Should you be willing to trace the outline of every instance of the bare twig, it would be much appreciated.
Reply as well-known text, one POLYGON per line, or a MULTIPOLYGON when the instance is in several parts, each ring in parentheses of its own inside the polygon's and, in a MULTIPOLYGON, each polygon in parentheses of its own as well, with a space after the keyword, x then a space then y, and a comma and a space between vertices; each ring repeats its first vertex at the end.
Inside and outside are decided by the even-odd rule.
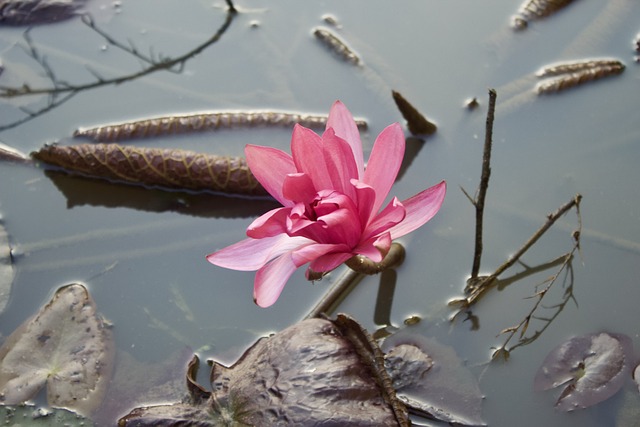
POLYGON ((494 286, 499 276, 506 270, 518 262, 520 258, 553 224, 569 210, 575 206, 578 214, 579 228, 581 228, 581 223, 579 206, 582 196, 578 193, 572 200, 562 206, 554 212, 548 215, 547 220, 523 245, 518 251, 494 271, 491 275, 479 277, 473 279, 470 278, 465 289, 466 297, 461 300, 454 301, 451 305, 461 305, 468 308, 481 298, 481 296, 494 286))
POLYGON ((564 260, 559 270, 552 276, 542 283, 542 289, 537 290, 532 297, 537 299, 527 315, 516 325, 504 329, 500 334, 507 334, 506 339, 500 347, 496 348, 492 355, 492 359, 500 358, 507 359, 510 354, 515 348, 530 344, 538 338, 544 332, 563 310, 568 302, 572 299, 575 303, 575 298, 573 294, 573 269, 571 263, 573 259, 575 252, 579 250, 579 232, 575 236, 574 247, 570 252, 564 255, 564 260), (551 316, 547 317, 535 316, 536 311, 543 306, 542 302, 548 292, 555 283, 563 271, 565 271, 565 282, 570 282, 566 288, 561 302, 552 306, 546 308, 555 310, 551 316), (529 336, 525 336, 532 319, 544 322, 544 325, 529 336), (516 333, 519 333, 518 343, 510 347, 507 347, 509 343, 516 333))
POLYGON ((167 71, 179 73, 183 70, 186 62, 219 40, 229 27, 237 11, 230 0, 227 0, 229 7, 224 24, 207 40, 193 49, 177 57, 153 59, 153 55, 149 56, 142 55, 129 41, 129 45, 118 42, 96 26, 90 17, 84 16, 83 21, 87 26, 99 34, 110 44, 134 56, 146 64, 140 71, 111 78, 103 78, 90 69, 89 72, 96 77, 94 81, 83 84, 70 84, 58 78, 47 62, 46 58, 39 53, 35 47, 28 31, 24 35, 27 45, 27 51, 34 60, 38 63, 52 83, 52 87, 31 87, 26 81, 23 85, 14 87, 0 86, 0 97, 7 98, 32 95, 50 95, 50 100, 46 106, 36 111, 30 112, 25 112, 26 117, 0 127, 0 131, 15 127, 23 123, 48 112, 79 92, 110 85, 118 85, 160 71, 167 71), (60 102, 59 95, 65 95, 60 102))
POLYGON ((491 172, 490 162, 491 158, 492 138, 496 99, 497 95, 495 89, 489 89, 489 103, 486 121, 485 139, 482 166, 481 179, 477 197, 472 199, 465 193, 475 207, 476 215, 476 220, 475 243, 473 263, 470 280, 476 279, 479 273, 483 247, 483 216, 485 200, 491 172))

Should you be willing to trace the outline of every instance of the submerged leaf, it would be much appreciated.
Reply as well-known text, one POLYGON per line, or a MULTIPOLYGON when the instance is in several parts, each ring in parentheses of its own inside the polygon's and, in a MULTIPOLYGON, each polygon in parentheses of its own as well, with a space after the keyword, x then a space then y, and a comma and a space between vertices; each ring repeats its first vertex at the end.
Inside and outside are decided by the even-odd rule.
POLYGON ((72 408, 86 416, 100 404, 110 378, 113 363, 114 347, 111 331, 104 325, 86 288, 79 284, 70 284, 59 289, 51 300, 35 316, 24 323, 9 336, 0 349, 0 402, 7 404, 18 404, 34 397, 46 384, 48 402, 51 406, 72 408))
POLYGON ((439 343, 434 339, 403 330, 385 339, 382 346, 386 354, 386 365, 399 398, 414 412, 419 415, 458 425, 474 426, 485 425, 481 417, 483 396, 473 375, 465 366, 452 348, 439 343))
POLYGON ((37 160, 62 168, 67 172, 119 182, 172 189, 209 191, 248 195, 268 195, 255 178, 249 169, 244 158, 212 155, 183 150, 171 149, 140 148, 115 144, 83 144, 71 146, 62 146, 54 144, 44 147, 31 155, 37 160))
POLYGON ((570 411, 580 408, 585 408, 601 402, 609 398, 619 391, 630 370, 631 346, 630 338, 621 334, 595 333, 572 338, 558 346, 548 354, 536 375, 534 382, 534 389, 540 391, 566 385, 559 397, 556 406, 559 410, 570 411))
POLYGON ((12 259, 10 246, 7 232, 0 222, 0 314, 4 311, 9 300, 12 285, 15 275, 15 270, 12 259))

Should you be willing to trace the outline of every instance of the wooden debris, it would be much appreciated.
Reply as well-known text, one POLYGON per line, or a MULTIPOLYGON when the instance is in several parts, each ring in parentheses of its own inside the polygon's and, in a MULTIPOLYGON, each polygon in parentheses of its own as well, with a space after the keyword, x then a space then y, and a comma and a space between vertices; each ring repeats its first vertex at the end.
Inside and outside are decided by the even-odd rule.
POLYGON ((212 155, 183 150, 171 149, 139 148, 114 144, 83 144, 71 146, 54 145, 47 145, 38 151, 31 154, 35 159, 61 168, 69 173, 120 182, 178 190, 210 191, 244 195, 268 195, 251 173, 244 158, 212 155))
POLYGON ((436 125, 428 120, 411 104, 398 92, 392 91, 393 98, 399 110, 407 122, 408 130, 414 135, 430 135, 436 132, 437 128, 436 125))
POLYGON ((513 19, 513 27, 517 30, 522 30, 527 28, 529 21, 535 20, 547 17, 551 15, 570 4, 574 0, 527 0, 521 6, 517 14, 513 19))
POLYGON ((538 94, 554 93, 591 81, 600 79, 604 77, 621 74, 625 70, 625 66, 621 61, 610 59, 604 59, 602 60, 591 60, 561 64, 545 68, 536 74, 540 77, 557 76, 553 79, 549 79, 538 84, 536 88, 538 94))
POLYGON ((328 29, 323 27, 318 27, 313 30, 314 36, 321 42, 337 55, 344 60, 355 65, 361 65, 361 58, 343 41, 341 39, 328 29))
MULTIPOLYGON (((323 128, 326 124, 327 116, 288 112, 268 111, 259 111, 237 112, 206 112, 184 115, 176 115, 144 119, 128 122, 109 124, 91 128, 78 129, 74 133, 74 137, 85 137, 100 142, 114 142, 128 139, 153 137, 192 132, 211 131, 220 129, 243 128, 266 126, 292 127, 296 124, 311 128, 323 128)), ((368 128, 365 120, 356 120, 358 127, 362 129, 368 128)))

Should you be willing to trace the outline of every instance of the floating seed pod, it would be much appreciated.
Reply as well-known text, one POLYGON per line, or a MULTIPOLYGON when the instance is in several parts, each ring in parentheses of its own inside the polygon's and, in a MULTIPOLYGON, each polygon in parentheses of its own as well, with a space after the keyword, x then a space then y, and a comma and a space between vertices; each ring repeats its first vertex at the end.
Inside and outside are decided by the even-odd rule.
POLYGON ((536 89, 538 94, 554 93, 591 81, 600 79, 608 76, 617 75, 623 72, 625 68, 624 64, 616 60, 592 60, 580 62, 561 64, 543 69, 538 75, 541 76, 559 76, 556 78, 544 81, 538 84, 536 89))
MULTIPOLYGON (((175 134, 235 128, 247 128, 263 126, 269 126, 292 127, 295 123, 311 128, 322 128, 326 125, 327 117, 323 116, 288 112, 266 111, 249 112, 208 112, 185 115, 177 115, 145 119, 128 122, 109 124, 91 128, 80 128, 74 132, 74 136, 89 138, 98 142, 114 142, 129 139, 155 137, 175 134)), ((362 129, 368 128, 365 120, 356 120, 358 127, 362 129)))
POLYGON ((516 30, 522 30, 527 28, 529 21, 547 17, 568 5, 574 0, 528 0, 522 4, 517 14, 513 19, 513 25, 516 30))
POLYGON ((411 104, 398 92, 392 91, 393 98, 399 110, 407 122, 408 130, 414 135, 432 135, 437 129, 436 125, 428 120, 411 104))
POLYGON ((360 65, 361 60, 357 54, 350 48, 338 37, 328 29, 322 27, 318 27, 313 30, 314 36, 342 59, 355 65, 360 65))
POLYGON ((38 151, 30 154, 36 159, 42 162, 59 167, 69 173, 133 184, 171 189, 221 192, 230 194, 253 195, 268 195, 251 173, 244 158, 212 155, 183 150, 171 149, 139 148, 114 144, 83 144, 71 146, 54 145, 47 145, 38 151))

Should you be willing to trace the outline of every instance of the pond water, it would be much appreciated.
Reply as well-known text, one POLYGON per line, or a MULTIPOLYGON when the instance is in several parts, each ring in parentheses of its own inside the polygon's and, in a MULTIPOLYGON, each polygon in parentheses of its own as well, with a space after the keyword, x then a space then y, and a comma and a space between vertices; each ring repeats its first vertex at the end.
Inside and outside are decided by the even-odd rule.
MULTIPOLYGON (((605 330, 628 335, 640 353, 637 307, 640 300, 640 167, 640 64, 635 63, 632 42, 640 30, 640 2, 629 0, 582 0, 518 33, 509 26, 518 6, 511 1, 312 2, 237 0, 238 13, 218 41, 187 58, 179 73, 161 70, 118 84, 96 85, 26 121, 26 112, 44 110, 52 99, 48 94, 0 99, 0 141, 27 153, 57 139, 65 143, 76 128, 137 118, 213 110, 278 110, 325 114, 337 98, 370 124, 363 138, 366 159, 377 134, 390 123, 403 120, 390 95, 396 89, 438 125, 438 133, 428 138, 391 192, 402 200, 445 178, 449 191, 439 214, 425 226, 402 239, 408 257, 398 269, 394 297, 377 303, 379 277, 366 277, 337 309, 353 316, 371 331, 390 325, 401 328, 406 317, 419 316, 422 320, 413 329, 453 348, 477 377, 484 396, 483 419, 491 426, 581 426, 630 425, 629 408, 640 408, 640 397, 629 379, 622 392, 602 404, 568 414, 553 409, 557 392, 533 392, 533 379, 546 354, 569 337, 605 330), (459 187, 474 195, 480 177, 488 87, 497 89, 492 168, 485 215, 482 273, 493 272, 545 222, 546 215, 581 193, 581 253, 573 260, 573 301, 569 302, 535 342, 515 349, 507 362, 489 363, 493 349, 505 342, 498 332, 521 321, 532 309, 536 286, 558 270, 551 268, 489 293, 472 309, 478 321, 476 329, 463 316, 451 323, 448 302, 462 294, 473 260, 474 209, 459 187), (614 58, 627 64, 623 73, 553 95, 535 96, 536 71, 550 63, 603 57, 614 58), (312 30, 324 25, 345 40, 363 58, 361 67, 345 62, 314 38, 312 30), (473 111, 464 107, 465 99, 476 97, 481 106, 473 111), (324 21, 327 13, 337 20, 337 26, 324 21)), ((15 251, 16 274, 8 307, 0 316, 0 336, 6 336, 44 304, 60 286, 76 281, 86 283, 101 313, 112 322, 118 353, 116 370, 162 366, 182 382, 185 353, 231 363, 256 339, 302 319, 342 270, 312 285, 297 271, 274 306, 263 310, 252 302, 253 273, 226 270, 205 262, 205 255, 240 240, 251 220, 276 205, 270 202, 132 188, 51 173, 40 168, 5 162, 0 164, 0 214, 15 251)), ((125 45, 159 58, 183 56, 211 38, 227 19, 225 2, 148 0, 120 2, 88 1, 96 26, 125 45)), ((32 28, 27 36, 58 80, 75 86, 137 73, 147 64, 114 45, 77 19, 32 28)), ((241 155, 246 142, 289 149, 290 128, 253 128, 132 141, 138 146, 182 148, 225 155, 241 155)), ((51 86, 44 68, 28 54, 24 27, 1 27, 0 32, 1 86, 51 86)), ((530 268, 570 252, 578 219, 571 209, 521 259, 530 268)), ((560 302, 564 290, 559 280, 543 305, 549 307, 560 302)), ((141 391, 157 385, 140 374, 135 389, 141 391)), ((524 270, 518 265, 501 278, 524 270)), ((532 323, 528 335, 544 324, 532 323)))

